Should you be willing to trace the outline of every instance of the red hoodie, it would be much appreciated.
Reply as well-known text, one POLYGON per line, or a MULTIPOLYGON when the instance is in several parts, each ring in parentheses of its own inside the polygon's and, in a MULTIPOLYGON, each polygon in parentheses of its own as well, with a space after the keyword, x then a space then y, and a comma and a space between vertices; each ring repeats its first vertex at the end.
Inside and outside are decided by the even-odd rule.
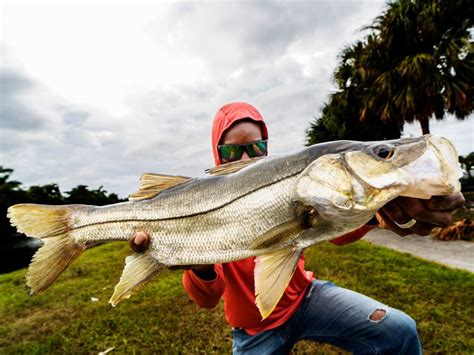
MULTIPOLYGON (((253 335, 265 330, 272 329, 281 325, 291 317, 303 299, 306 289, 313 279, 313 273, 304 269, 304 256, 300 260, 296 270, 284 294, 273 312, 265 320, 261 321, 261 316, 255 304, 254 277, 255 257, 238 261, 215 265, 214 269, 217 275, 216 279, 211 281, 202 280, 191 270, 185 272, 183 276, 183 285, 190 298, 201 307, 212 308, 216 306, 223 294, 226 320, 233 327, 243 328, 248 334, 253 335)), ((260 123, 262 128, 262 135, 264 139, 268 138, 267 128, 260 113, 252 106, 246 103, 238 102, 225 105, 215 115, 212 128, 212 147, 216 165, 221 164, 217 146, 225 130, 237 121, 242 119, 249 118, 260 123)), ((364 226, 359 229, 331 241, 337 245, 341 245, 356 241, 364 236, 372 227, 364 226)))

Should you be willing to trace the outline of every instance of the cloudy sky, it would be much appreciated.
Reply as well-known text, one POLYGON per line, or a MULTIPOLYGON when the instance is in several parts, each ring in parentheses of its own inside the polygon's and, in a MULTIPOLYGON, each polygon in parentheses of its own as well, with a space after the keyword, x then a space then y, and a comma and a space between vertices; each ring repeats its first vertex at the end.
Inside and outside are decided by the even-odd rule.
MULTIPOLYGON (((246 101, 255 105, 266 119, 271 137, 271 153, 294 151, 304 147, 304 131, 334 88, 331 79, 340 50, 365 34, 359 31, 384 9, 384 1, 329 1, 285 2, 257 1, 122 3, 92 1, 51 3, 0 0, 1 11, 0 50, 0 164, 15 170, 13 178, 29 185, 57 182, 63 192, 81 183, 97 189, 102 184, 106 190, 125 196, 136 190, 140 174, 146 171, 202 177, 203 170, 213 164, 210 143, 210 126, 212 118, 219 107, 231 101, 246 101)), ((452 120, 432 125, 432 132, 454 139, 461 154, 473 151, 473 117, 463 122, 452 120)), ((406 135, 421 135, 420 127, 415 125, 406 127, 406 135)))

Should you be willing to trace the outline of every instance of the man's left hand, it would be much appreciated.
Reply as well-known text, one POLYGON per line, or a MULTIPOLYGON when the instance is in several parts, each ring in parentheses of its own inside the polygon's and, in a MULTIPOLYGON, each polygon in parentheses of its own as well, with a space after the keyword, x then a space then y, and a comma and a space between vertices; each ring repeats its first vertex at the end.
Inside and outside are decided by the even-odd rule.
POLYGON ((404 197, 399 197, 389 202, 376 213, 376 217, 380 224, 380 227, 391 230, 401 236, 412 234, 416 234, 424 236, 429 235, 434 227, 446 227, 450 225, 452 221, 452 214, 455 210, 464 206, 465 200, 462 194, 458 193, 450 196, 435 196, 428 200, 404 197), (405 229, 399 227, 398 225, 406 224, 412 220, 413 219, 417 222, 409 228, 405 229))

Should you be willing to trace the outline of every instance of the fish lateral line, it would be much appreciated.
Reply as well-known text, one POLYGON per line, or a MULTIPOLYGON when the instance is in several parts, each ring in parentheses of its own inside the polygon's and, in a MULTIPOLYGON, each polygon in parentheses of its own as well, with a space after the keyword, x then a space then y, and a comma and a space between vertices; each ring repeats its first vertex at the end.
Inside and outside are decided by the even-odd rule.
POLYGON ((200 215, 204 215, 211 212, 214 212, 227 206, 244 197, 252 194, 260 190, 277 183, 284 181, 300 174, 302 172, 300 171, 293 174, 284 177, 284 178, 277 180, 265 185, 260 186, 253 190, 247 192, 241 195, 237 198, 230 201, 224 203, 220 205, 202 212, 198 212, 190 214, 176 216, 163 218, 145 219, 128 219, 112 220, 108 221, 91 223, 77 226, 70 228, 75 230, 92 226, 118 223, 139 222, 151 222, 166 221, 180 219, 195 217, 200 215))

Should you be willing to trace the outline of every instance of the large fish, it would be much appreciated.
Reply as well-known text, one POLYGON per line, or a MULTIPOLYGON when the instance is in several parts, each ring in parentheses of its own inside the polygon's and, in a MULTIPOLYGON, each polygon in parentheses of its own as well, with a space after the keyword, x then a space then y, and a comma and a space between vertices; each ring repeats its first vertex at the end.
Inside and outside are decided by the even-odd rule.
POLYGON ((256 256, 255 277, 256 302, 263 319, 272 312, 290 281, 303 249, 313 244, 332 239, 354 230, 368 222, 379 208, 398 196, 428 198, 434 195, 449 195, 460 191, 459 178, 461 174, 456 150, 448 140, 427 135, 419 138, 377 142, 340 141, 314 145, 295 154, 227 164, 210 170, 213 176, 193 179, 185 177, 154 174, 143 174, 140 191, 131 196, 131 201, 102 207, 82 205, 51 206, 31 204, 14 205, 8 209, 8 216, 18 231, 43 240, 45 244, 35 255, 27 273, 27 283, 31 294, 39 293, 51 285, 64 269, 85 250, 96 243, 121 240, 126 242, 136 231, 146 231, 150 236, 150 245, 145 252, 127 257, 123 273, 110 301, 114 305, 140 288, 165 266, 178 265, 223 263, 256 256))

